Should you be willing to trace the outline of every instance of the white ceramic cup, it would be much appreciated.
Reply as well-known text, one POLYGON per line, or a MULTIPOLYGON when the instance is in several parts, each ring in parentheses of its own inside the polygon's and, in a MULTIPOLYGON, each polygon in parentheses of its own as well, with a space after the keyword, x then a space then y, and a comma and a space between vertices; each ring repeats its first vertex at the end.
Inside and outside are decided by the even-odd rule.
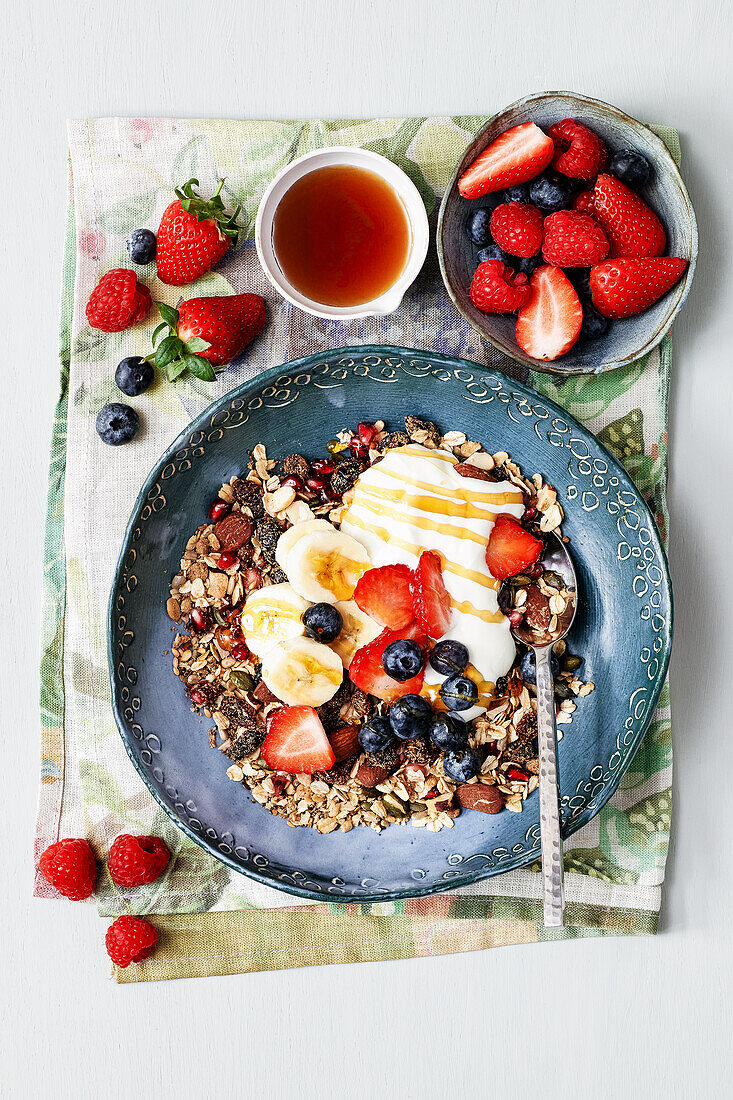
POLYGON ((259 259, 265 273, 276 290, 287 300, 305 312, 322 318, 344 320, 389 314, 395 311, 423 265, 427 252, 429 240, 428 219, 423 201, 416 187, 402 169, 386 158, 374 152, 355 147, 342 146, 318 150, 304 155, 282 169, 274 178, 264 193, 259 206, 255 226, 255 243, 259 259), (407 260, 397 280, 379 297, 367 302, 345 306, 335 306, 319 303, 302 294, 288 280, 279 264, 273 245, 273 222, 276 209, 283 196, 297 180, 316 169, 333 165, 349 165, 374 172, 390 185, 400 199, 409 224, 410 238, 407 260))

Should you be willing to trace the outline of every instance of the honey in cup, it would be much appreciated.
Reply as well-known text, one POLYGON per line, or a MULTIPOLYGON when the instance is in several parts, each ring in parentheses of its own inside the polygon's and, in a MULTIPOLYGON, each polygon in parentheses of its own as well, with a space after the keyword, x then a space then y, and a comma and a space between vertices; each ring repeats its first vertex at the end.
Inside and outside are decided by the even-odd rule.
POLYGON ((408 260, 411 241, 410 223, 400 197, 390 185, 375 172, 350 165, 332 165, 316 169, 299 178, 282 197, 274 214, 272 240, 277 261, 290 284, 303 296, 322 305, 345 307, 360 305, 379 298, 398 280, 408 260))

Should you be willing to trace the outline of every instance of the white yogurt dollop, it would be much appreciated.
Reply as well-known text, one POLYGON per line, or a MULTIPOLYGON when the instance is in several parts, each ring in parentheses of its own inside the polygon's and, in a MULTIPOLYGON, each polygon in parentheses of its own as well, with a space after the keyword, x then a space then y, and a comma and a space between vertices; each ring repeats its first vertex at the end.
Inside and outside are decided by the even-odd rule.
MULTIPOLYGON (((508 481, 494 483, 456 474, 457 459, 447 452, 431 450, 413 444, 388 451, 383 459, 361 474, 355 486, 354 498, 342 518, 341 529, 359 540, 366 548, 373 566, 403 563, 414 569, 423 550, 437 551, 443 566, 443 579, 452 601, 452 620, 446 636, 462 642, 469 651, 470 661, 483 680, 492 684, 509 670, 517 654, 506 617, 499 611, 497 597, 498 582, 489 574, 485 561, 486 546, 497 515, 508 514, 519 520, 524 512, 523 493, 508 481)), ((483 711, 484 707, 461 713, 467 719, 483 711)), ((437 677, 432 674, 425 679, 428 684, 437 677)))

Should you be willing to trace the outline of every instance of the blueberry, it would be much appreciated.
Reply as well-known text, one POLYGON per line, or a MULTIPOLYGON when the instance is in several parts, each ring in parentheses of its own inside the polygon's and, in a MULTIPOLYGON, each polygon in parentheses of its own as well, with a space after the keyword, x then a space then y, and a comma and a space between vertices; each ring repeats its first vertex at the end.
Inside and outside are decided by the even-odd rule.
POLYGON ((103 406, 96 419, 96 429, 101 439, 108 445, 115 446, 124 444, 132 440, 138 431, 139 423, 139 418, 134 409, 123 403, 114 402, 103 406))
POLYGON ((622 149, 615 154, 610 162, 609 171, 623 183, 632 188, 643 187, 648 181, 650 174, 650 166, 645 157, 634 151, 627 149, 622 149))
POLYGON ((429 737, 432 743, 441 750, 448 750, 456 752, 466 749, 468 745, 468 735, 465 724, 459 717, 449 714, 439 714, 434 717, 431 725, 429 737))
POLYGON ((447 639, 438 642, 434 645, 429 655, 429 662, 433 669, 441 675, 448 676, 463 672, 469 661, 469 653, 464 644, 454 640, 447 639))
MULTIPOLYGON (((534 684, 536 680, 536 664, 534 650, 528 650, 522 657, 520 663, 520 672, 523 679, 526 683, 534 684)), ((552 675, 554 679, 559 673, 559 662, 556 655, 552 652, 550 662, 552 675)))
POLYGON ((460 675, 454 675, 445 680, 439 690, 439 694, 450 711, 460 711, 467 710, 476 705, 478 698, 478 688, 476 683, 467 677, 460 675))
POLYGON ((572 268, 566 270, 566 274, 582 301, 591 301, 590 278, 590 268, 572 268))
POLYGON ((380 752, 390 747, 394 741, 394 735, 388 718, 373 716, 359 731, 358 737, 361 748, 366 752, 375 753, 380 752))
POLYGON ((324 602, 314 604, 305 611, 302 618, 306 635, 320 642, 329 643, 337 638, 343 627, 343 619, 341 613, 333 605, 324 602))
POLYGON ((156 257, 156 235, 148 229, 138 229, 133 231, 125 243, 131 260, 136 264, 145 265, 150 264, 156 257))
POLYGON ((478 252, 478 257, 479 264, 488 260, 497 260, 506 264, 512 264, 512 258, 499 247, 494 241, 489 244, 478 252))
POLYGON ((529 279, 536 268, 544 263, 541 254, 533 257, 512 257, 509 264, 518 272, 522 272, 529 279))
POLYGON ((528 203, 529 193, 527 184, 520 184, 509 188, 504 191, 501 199, 502 203, 520 203, 524 204, 528 203))
POLYGON ((479 208, 471 211, 466 222, 466 231, 471 240, 479 247, 483 247, 491 244, 490 223, 492 210, 483 208, 479 208))
POLYGON ((389 719, 393 733, 402 740, 406 740, 424 737, 429 733, 432 716, 432 710, 429 702, 424 697, 413 694, 408 694, 396 700, 391 706, 389 719))
POLYGON ((541 175, 530 183, 529 192, 531 201, 544 212, 554 212, 565 208, 569 205, 572 194, 572 184, 564 179, 555 176, 541 175))
POLYGON ((118 388, 128 396, 135 397, 140 395, 147 390, 154 378, 154 371, 152 365, 142 357, 132 356, 123 359, 116 368, 115 379, 118 388))
POLYGON ((608 320, 596 310, 589 301, 585 301, 582 306, 583 310, 583 320, 578 340, 594 340, 599 338, 606 332, 608 325, 608 320))
POLYGON ((443 766, 445 774, 448 778, 457 783, 465 783, 479 773, 481 764, 479 757, 474 751, 467 749, 463 751, 446 751, 444 755, 443 766))
POLYGON ((404 639, 399 639, 387 645, 382 656, 382 664, 385 672, 394 680, 403 682, 417 675, 423 667, 424 660, 423 653, 419 645, 414 640, 404 639))

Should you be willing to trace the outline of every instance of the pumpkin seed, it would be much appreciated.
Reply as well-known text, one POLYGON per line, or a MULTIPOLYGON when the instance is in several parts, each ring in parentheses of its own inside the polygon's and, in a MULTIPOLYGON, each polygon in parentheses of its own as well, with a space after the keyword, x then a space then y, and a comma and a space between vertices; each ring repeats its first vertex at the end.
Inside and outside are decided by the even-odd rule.
POLYGON ((230 625, 219 609, 213 607, 213 615, 218 625, 222 627, 226 628, 230 625))
POLYGON ((527 575, 523 574, 519 574, 512 578, 510 582, 514 587, 528 587, 531 583, 531 578, 527 575))
POLYGON ((574 693, 567 683, 561 680, 556 680, 554 686, 554 691, 555 697, 561 700, 565 700, 574 698, 574 693))
POLYGON ((563 587, 563 582, 561 577, 556 571, 547 571, 543 574, 542 579, 547 586, 558 590, 563 587))
POLYGON ((562 658, 561 666, 564 671, 575 671, 580 668, 581 664, 583 663, 583 659, 579 656, 568 653, 562 658))
POLYGON ((388 811, 401 817, 406 816, 407 812, 406 804, 397 796, 391 792, 386 794, 382 795, 382 802, 388 811))
POLYGON ((247 692, 251 691, 255 685, 254 679, 250 673, 240 670, 235 670, 230 673, 230 683, 240 690, 247 692))

